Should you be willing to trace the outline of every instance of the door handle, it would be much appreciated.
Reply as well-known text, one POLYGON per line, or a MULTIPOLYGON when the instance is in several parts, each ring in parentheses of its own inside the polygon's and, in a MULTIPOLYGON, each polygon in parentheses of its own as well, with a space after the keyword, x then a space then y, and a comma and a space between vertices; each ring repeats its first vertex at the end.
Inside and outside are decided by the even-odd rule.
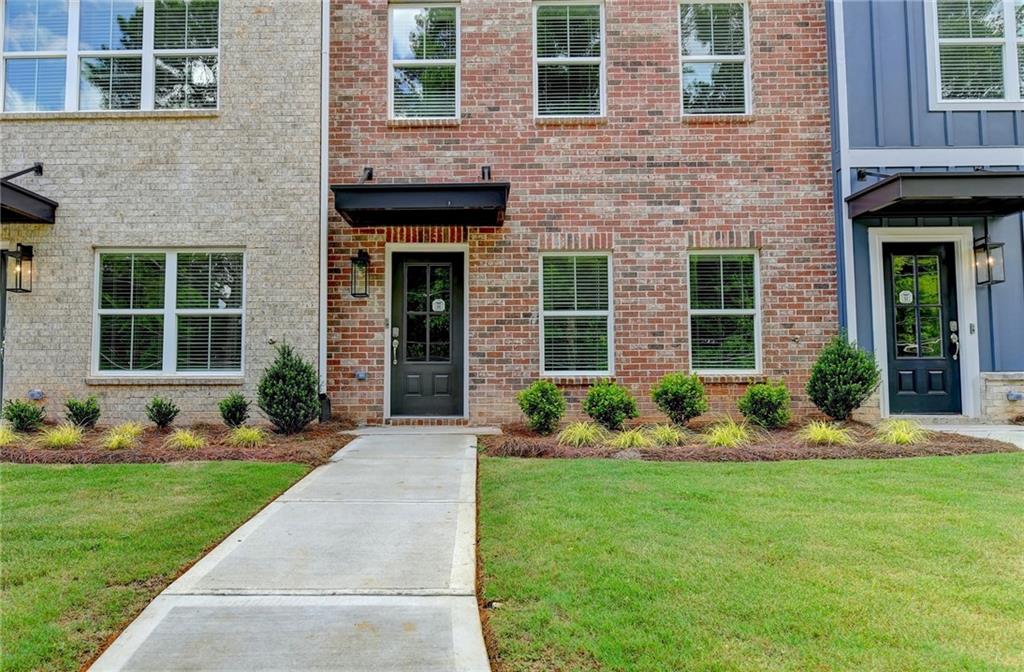
POLYGON ((395 337, 392 341, 392 347, 393 351, 392 362, 393 366, 398 366, 398 357, 399 339, 395 337))
POLYGON ((950 341, 953 349, 952 358, 955 362, 958 358, 959 350, 959 337, 957 333, 952 333, 950 336, 950 341))

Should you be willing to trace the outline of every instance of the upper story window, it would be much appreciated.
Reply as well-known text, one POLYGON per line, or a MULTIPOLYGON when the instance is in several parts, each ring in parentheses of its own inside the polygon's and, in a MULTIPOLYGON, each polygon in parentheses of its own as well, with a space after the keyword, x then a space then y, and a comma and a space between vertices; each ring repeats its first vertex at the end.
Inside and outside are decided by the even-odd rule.
POLYGON ((389 8, 390 49, 389 96, 390 117, 399 119, 406 118, 447 119, 458 118, 460 113, 459 22, 459 8, 455 5, 434 5, 424 6, 394 5, 389 8))
POLYGON ((3 56, 0 71, 4 112, 184 109, 206 109, 218 106, 219 52, 219 0, 5 0, 3 15, 3 56))
POLYGON ((572 117, 601 116, 605 113, 604 34, 604 10, 602 4, 570 3, 545 3, 534 5, 535 85, 535 114, 540 117, 572 117))
POLYGON ((748 40, 749 31, 745 4, 739 2, 714 1, 699 3, 684 3, 679 6, 682 105, 683 115, 718 114, 748 114, 751 108, 750 66, 748 40))
POLYGON ((938 0, 925 4, 930 17, 928 58, 932 76, 930 98, 933 109, 1020 109, 1024 96, 1024 0, 938 0))

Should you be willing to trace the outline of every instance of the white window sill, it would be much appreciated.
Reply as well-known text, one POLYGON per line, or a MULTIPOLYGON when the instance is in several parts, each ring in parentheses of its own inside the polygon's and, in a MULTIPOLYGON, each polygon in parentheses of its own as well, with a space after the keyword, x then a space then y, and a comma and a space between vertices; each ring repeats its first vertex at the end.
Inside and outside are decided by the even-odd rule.
POLYGON ((87 111, 35 112, 0 112, 0 120, 7 121, 68 120, 119 119, 170 119, 215 118, 220 116, 220 109, 174 109, 172 110, 111 110, 87 111))
POLYGON ((189 386, 239 386, 244 384, 245 380, 244 375, 200 376, 179 375, 171 376, 123 376, 112 375, 108 376, 88 376, 85 380, 86 385, 97 386, 189 386))

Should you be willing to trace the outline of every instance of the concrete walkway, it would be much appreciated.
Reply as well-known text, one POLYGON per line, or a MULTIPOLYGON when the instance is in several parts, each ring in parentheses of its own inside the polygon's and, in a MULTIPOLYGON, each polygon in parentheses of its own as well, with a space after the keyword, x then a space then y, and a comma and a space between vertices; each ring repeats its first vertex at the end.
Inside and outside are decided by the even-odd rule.
POLYGON ((180 670, 335 670, 345 672, 489 672, 475 595, 475 437, 466 435, 385 434, 359 437, 250 520, 157 597, 96 662, 91 670, 175 671, 180 670))
POLYGON ((1008 424, 969 425, 943 424, 926 425, 928 430, 956 433, 968 436, 993 439, 1010 443, 1024 450, 1024 426, 1008 424))

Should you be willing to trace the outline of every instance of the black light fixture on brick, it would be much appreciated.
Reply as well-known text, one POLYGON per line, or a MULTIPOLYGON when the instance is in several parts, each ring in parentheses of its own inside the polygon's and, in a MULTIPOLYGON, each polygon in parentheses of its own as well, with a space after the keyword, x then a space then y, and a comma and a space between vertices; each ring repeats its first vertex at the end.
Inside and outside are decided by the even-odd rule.
POLYGON ((369 296, 368 287, 368 270, 370 262, 370 257, 366 250, 361 249, 355 256, 351 257, 351 296, 357 298, 365 298, 369 296))
POLYGON ((1004 282, 1006 278, 1005 272, 1004 243, 992 243, 987 236, 975 239, 974 248, 974 260, 977 286, 988 286, 1004 282))
POLYGON ((6 291, 14 293, 28 293, 32 291, 33 268, 33 246, 18 243, 15 250, 1 250, 2 261, 6 266, 6 291))

